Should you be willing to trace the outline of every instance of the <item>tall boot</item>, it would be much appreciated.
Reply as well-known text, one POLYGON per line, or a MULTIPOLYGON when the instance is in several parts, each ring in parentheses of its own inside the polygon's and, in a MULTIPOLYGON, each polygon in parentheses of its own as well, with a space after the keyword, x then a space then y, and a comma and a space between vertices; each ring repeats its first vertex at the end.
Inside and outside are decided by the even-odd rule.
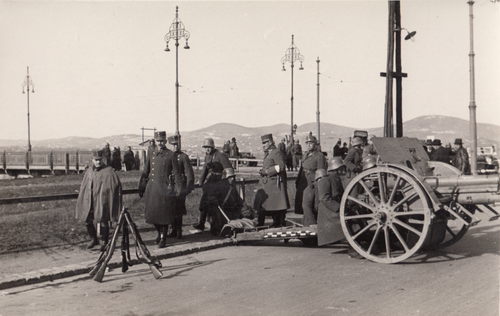
POLYGON ((160 242, 161 238, 161 234, 162 226, 160 225, 154 224, 155 227, 157 231, 157 236, 155 240, 155 244, 158 244, 160 242))
POLYGON ((207 217, 207 212, 203 210, 200 210, 200 217, 199 222, 198 224, 193 226, 195 228, 200 230, 204 230, 205 226, 205 224, 207 217))
POLYGON ((168 225, 163 225, 161 231, 161 240, 160 240, 158 248, 165 248, 166 246, 166 242, 168 230, 168 225))
POLYGON ((171 229, 170 233, 167 234, 167 237, 172 238, 178 237, 177 236, 177 218, 174 218, 173 224, 171 225, 171 229))
POLYGON ((175 225, 177 233, 177 239, 182 239, 182 233, 183 221, 183 217, 181 216, 178 218, 176 218, 176 223, 175 225))
POLYGON ((108 245, 109 239, 109 233, 110 231, 109 226, 102 226, 102 223, 101 225, 101 238, 103 242, 103 243, 100 248, 100 250, 101 252, 105 250, 107 243, 108 245))
POLYGON ((88 244, 87 249, 92 249, 94 246, 99 245, 99 241, 97 237, 97 232, 93 224, 94 223, 87 223, 86 226, 88 233, 91 238, 91 242, 88 244))

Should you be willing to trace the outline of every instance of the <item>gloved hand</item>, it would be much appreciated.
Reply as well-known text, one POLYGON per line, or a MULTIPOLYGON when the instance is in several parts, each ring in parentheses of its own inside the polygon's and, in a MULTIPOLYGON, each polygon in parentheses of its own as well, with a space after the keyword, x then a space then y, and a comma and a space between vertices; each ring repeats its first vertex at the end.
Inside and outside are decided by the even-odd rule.
POLYGON ((259 171, 259 175, 263 177, 266 176, 266 172, 262 169, 260 170, 259 171))

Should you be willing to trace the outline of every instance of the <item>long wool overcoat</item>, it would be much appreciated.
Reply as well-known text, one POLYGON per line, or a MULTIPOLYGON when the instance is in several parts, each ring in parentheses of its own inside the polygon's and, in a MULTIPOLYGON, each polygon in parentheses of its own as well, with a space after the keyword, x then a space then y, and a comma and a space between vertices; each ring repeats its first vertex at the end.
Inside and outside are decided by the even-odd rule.
POLYGON ((103 168, 97 169, 93 166, 88 168, 84 175, 83 181, 82 181, 76 206, 76 218, 81 221, 87 221, 89 213, 93 208, 95 223, 110 221, 117 221, 122 207, 122 187, 119 179, 112 167, 105 165, 103 168))
POLYGON ((146 223, 152 224, 163 225, 173 224, 175 216, 175 201, 176 195, 174 187, 175 181, 182 181, 181 176, 176 165, 174 154, 171 150, 156 148, 147 156, 142 177, 148 178, 146 189, 144 193, 145 207, 145 217, 146 223))
POLYGON ((290 207, 287 191, 286 159, 285 154, 273 145, 272 145, 263 160, 263 170, 267 175, 260 178, 260 188, 256 193, 254 204, 254 209, 264 211, 276 211, 285 210, 290 207), (279 166, 280 173, 275 174, 276 166, 279 166))
POLYGON ((295 214, 303 214, 303 208, 302 204, 303 202, 304 194, 313 194, 313 189, 311 184, 314 180, 315 176, 315 171, 318 169, 327 169, 327 162, 325 157, 319 150, 315 149, 315 150, 307 152, 301 163, 297 177, 296 184, 295 209, 295 214))
POLYGON ((343 192, 342 180, 337 173, 332 173, 318 181, 316 185, 317 187, 317 193, 319 202, 318 209, 317 230, 318 228, 318 245, 321 246, 341 240, 345 238, 341 225, 340 220, 339 210, 343 192))

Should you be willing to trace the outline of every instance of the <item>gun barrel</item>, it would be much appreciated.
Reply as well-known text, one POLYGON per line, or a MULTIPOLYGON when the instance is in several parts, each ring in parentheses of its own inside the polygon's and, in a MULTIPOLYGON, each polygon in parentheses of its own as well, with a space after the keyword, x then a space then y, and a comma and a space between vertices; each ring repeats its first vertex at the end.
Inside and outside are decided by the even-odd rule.
POLYGON ((478 175, 474 176, 460 175, 457 176, 449 177, 426 177, 425 182, 430 185, 432 189, 445 188, 454 188, 455 190, 459 189, 463 187, 472 186, 481 186, 496 187, 497 193, 500 183, 500 175, 478 175))
POLYGON ((463 204, 495 204, 500 202, 500 192, 499 188, 500 182, 500 175, 480 175, 472 176, 458 175, 460 176, 446 177, 426 177, 425 182, 434 190, 445 196, 454 196, 457 202, 463 204))

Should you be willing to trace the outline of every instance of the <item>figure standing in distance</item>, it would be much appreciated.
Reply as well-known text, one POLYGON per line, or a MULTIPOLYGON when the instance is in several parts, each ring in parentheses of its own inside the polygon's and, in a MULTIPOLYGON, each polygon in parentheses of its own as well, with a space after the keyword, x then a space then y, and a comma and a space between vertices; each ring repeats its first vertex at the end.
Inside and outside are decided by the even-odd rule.
POLYGON ((112 221, 116 222, 122 207, 122 188, 120 180, 112 168, 104 164, 105 154, 103 150, 92 150, 92 166, 86 170, 80 188, 76 206, 76 218, 81 221, 85 222, 88 233, 92 240, 86 248, 90 249, 99 244, 96 228, 94 222, 99 223, 103 244, 101 247, 102 252, 109 240, 109 222, 112 221))
POLYGON ((346 157, 349 149, 346 142, 344 142, 343 145, 342 149, 341 147, 342 152, 341 157, 343 161, 346 157))
POLYGON ((177 164, 178 170, 181 176, 181 181, 175 181, 176 192, 181 192, 175 198, 175 212, 174 217, 175 217, 171 232, 167 237, 175 237, 180 240, 182 236, 183 216, 187 214, 186 205, 186 198, 194 189, 194 172, 188 155, 179 149, 179 135, 169 136, 167 141, 174 146, 174 160, 177 164))
MULTIPOLYGON (((294 155, 295 159, 294 166, 296 172, 298 169, 298 167, 302 158, 302 148, 298 139, 296 139, 295 141, 294 139, 294 144, 292 148, 294 155)), ((319 149, 319 144, 318 147, 319 149)))
POLYGON ((441 146, 441 141, 438 139, 434 139, 433 143, 434 149, 435 149, 431 159, 433 161, 438 161, 443 162, 449 164, 451 164, 451 148, 441 146))
POLYGON ((220 181, 221 179, 223 169, 233 167, 226 155, 218 151, 215 147, 214 140, 211 138, 205 138, 202 146, 205 150, 206 153, 203 166, 198 183, 203 188, 203 194, 200 200, 200 204, 199 208, 200 212, 200 216, 199 223, 193 226, 195 228, 203 231, 204 230, 208 212, 206 205, 207 205, 207 196, 214 183, 220 181), (216 165, 220 165, 220 167, 216 168, 216 165))
POLYGON ((111 152, 110 146, 109 143, 106 143, 103 149, 104 160, 104 164, 112 167, 111 152))
POLYGON ((362 158, 364 158, 370 156, 374 156, 378 155, 378 154, 373 143, 373 138, 375 138, 375 135, 371 134, 368 138, 367 144, 365 145, 363 149, 362 158))
POLYGON ((135 166, 134 170, 140 170, 140 164, 141 160, 139 155, 139 151, 136 151, 134 158, 135 162, 134 163, 134 168, 135 166))
POLYGON ((453 165, 454 166, 458 169, 462 171, 462 173, 466 175, 470 174, 470 168, 469 157, 467 151, 463 146, 462 139, 460 138, 456 138, 454 144, 455 148, 455 152, 452 159, 453 165))
POLYGON ((316 137, 310 134, 306 137, 306 142, 307 150, 300 164, 299 169, 295 183, 296 187, 295 206, 295 214, 303 214, 303 200, 305 196, 313 194, 314 188, 315 171, 318 169, 327 169, 327 162, 325 156, 319 151, 316 137))
POLYGON ((285 142, 286 142, 285 138, 282 138, 281 142, 278 145, 278 149, 284 153, 286 156, 287 152, 287 148, 285 147, 287 147, 285 142))
POLYGON ((176 213, 175 206, 175 202, 177 194, 175 184, 181 181, 181 176, 178 170, 173 151, 166 148, 167 137, 164 131, 155 132, 155 139, 158 145, 147 157, 145 163, 139 186, 139 196, 144 197, 145 203, 145 219, 146 223, 154 225, 158 233, 155 242, 159 244, 159 248, 165 248, 168 230, 168 225, 173 225, 176 213))
POLYGON ((124 153, 124 159, 123 159, 125 166, 126 171, 130 171, 136 169, 134 168, 135 162, 134 154, 132 151, 130 146, 128 146, 126 151, 124 153))
POLYGON ((333 148, 333 157, 340 157, 342 156, 341 139, 339 139, 336 144, 333 148))
POLYGON ((287 190, 286 157, 275 145, 273 139, 272 134, 267 134, 260 137, 263 145, 263 150, 265 154, 263 161, 263 168, 259 171, 260 177, 260 188, 257 190, 254 201, 254 208, 258 214, 258 225, 263 227, 266 215, 271 215, 273 219, 273 227, 281 227, 285 225, 286 210, 290 207, 287 190))

